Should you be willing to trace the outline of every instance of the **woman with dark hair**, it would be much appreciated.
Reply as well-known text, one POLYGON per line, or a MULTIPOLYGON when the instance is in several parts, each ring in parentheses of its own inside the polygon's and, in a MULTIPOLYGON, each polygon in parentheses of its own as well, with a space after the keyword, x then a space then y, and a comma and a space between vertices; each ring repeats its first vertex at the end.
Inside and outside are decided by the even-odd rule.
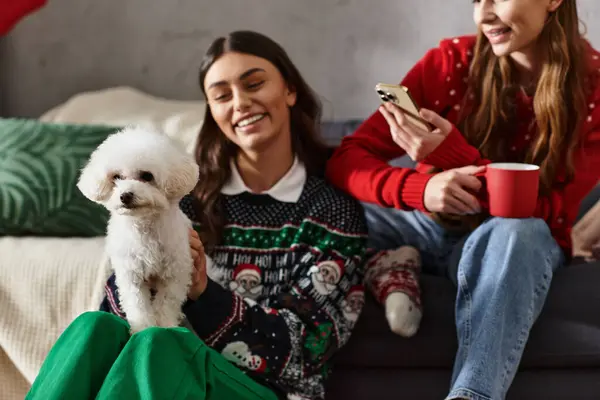
POLYGON ((200 174, 196 190, 182 200, 181 207, 195 224, 189 241, 195 268, 193 283, 183 309, 188 327, 150 328, 131 336, 120 305, 114 275, 109 278, 101 311, 82 314, 63 333, 47 357, 27 399, 108 398, 243 399, 322 399, 331 357, 347 342, 364 303, 363 260, 366 247, 366 225, 359 202, 331 187, 321 178, 329 151, 319 140, 320 104, 283 49, 269 38, 254 32, 239 31, 212 43, 202 63, 199 80, 208 104, 196 151, 200 174))
POLYGON ((424 271, 449 277, 456 285, 455 319, 458 344, 448 399, 504 399, 515 377, 531 330, 543 307, 555 271, 571 257, 572 244, 570 234, 581 201, 600 179, 600 55, 580 33, 576 0, 476 0, 473 5, 478 34, 442 40, 439 46, 430 50, 408 73, 402 81, 422 108, 420 116, 434 126, 429 133, 412 123, 398 107, 388 103, 371 116, 353 135, 346 137, 328 163, 327 174, 332 183, 365 202, 371 245, 378 249, 412 245, 421 251, 424 271), (490 216, 482 183, 477 176, 492 162, 531 163, 540 167, 539 198, 533 218, 503 218, 490 216), (419 163, 416 169, 392 167, 387 161, 406 154, 419 163))

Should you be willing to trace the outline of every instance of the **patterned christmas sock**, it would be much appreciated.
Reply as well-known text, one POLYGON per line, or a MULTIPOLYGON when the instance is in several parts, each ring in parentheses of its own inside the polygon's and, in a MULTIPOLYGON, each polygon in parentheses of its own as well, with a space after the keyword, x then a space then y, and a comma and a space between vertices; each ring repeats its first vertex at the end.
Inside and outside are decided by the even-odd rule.
POLYGON ((384 305, 387 319, 391 329, 395 333, 405 337, 413 336, 418 330, 422 315, 421 296, 419 282, 419 276, 421 268, 421 259, 418 250, 410 246, 403 246, 397 249, 381 251, 372 256, 368 262, 365 283, 380 304, 384 305))

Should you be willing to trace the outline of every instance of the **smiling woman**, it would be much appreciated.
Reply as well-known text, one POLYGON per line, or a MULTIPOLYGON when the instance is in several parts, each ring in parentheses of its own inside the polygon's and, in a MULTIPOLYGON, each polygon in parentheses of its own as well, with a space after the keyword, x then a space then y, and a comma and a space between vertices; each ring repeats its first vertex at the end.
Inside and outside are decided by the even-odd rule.
POLYGON ((285 52, 279 45, 254 32, 238 31, 215 41, 209 49, 200 71, 200 83, 208 102, 202 129, 199 136, 196 155, 200 170, 199 182, 195 192, 196 206, 203 218, 201 237, 205 244, 214 243, 222 228, 221 215, 216 209, 220 190, 230 174, 234 160, 246 184, 256 192, 261 192, 274 184, 291 166, 294 158, 293 151, 311 174, 321 175, 324 168, 328 150, 319 137, 319 124, 321 107, 314 94, 285 52))
POLYGON ((186 304, 181 308, 192 331, 182 328, 150 328, 129 337, 114 275, 109 278, 101 311, 81 316, 68 327, 50 353, 27 398, 48 400, 70 398, 173 398, 262 400, 289 399, 323 399, 332 356, 348 342, 364 304, 363 272, 367 233, 362 209, 357 201, 327 184, 322 176, 328 151, 317 136, 321 106, 283 49, 269 38, 254 32, 236 32, 214 41, 201 65, 200 80, 208 105, 196 152, 200 173, 195 191, 179 203, 202 240, 193 231, 189 242, 195 269, 186 304))
MULTIPOLYGON (((218 59, 205 76, 205 84, 208 100, 214 120, 225 137, 240 149, 237 161, 246 165, 259 162, 261 158, 276 164, 285 158, 289 164, 283 168, 287 170, 291 166, 292 156, 289 109, 296 103, 296 93, 287 84, 275 66, 265 59, 252 55, 235 52, 228 52, 218 59)), ((280 177, 274 176, 270 180, 277 181, 280 177)), ((264 187, 257 187, 257 191, 264 191, 264 187)), ((273 183, 267 181, 264 184, 268 187, 273 183)))

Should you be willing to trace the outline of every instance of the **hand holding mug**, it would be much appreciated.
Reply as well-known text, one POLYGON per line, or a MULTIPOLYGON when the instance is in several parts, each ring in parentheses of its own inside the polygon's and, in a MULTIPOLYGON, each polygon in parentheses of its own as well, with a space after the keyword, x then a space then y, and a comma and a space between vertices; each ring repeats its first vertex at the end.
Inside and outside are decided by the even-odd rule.
POLYGON ((486 168, 485 166, 467 166, 461 168, 453 169, 438 173, 431 178, 426 186, 424 194, 424 205, 429 212, 437 212, 460 215, 473 214, 477 214, 481 212, 481 207, 478 198, 473 194, 479 191, 482 186, 482 182, 476 175, 482 174, 486 168))
POLYGON ((469 166, 450 170, 439 173, 430 179, 425 189, 424 199, 425 207, 431 212, 441 212, 453 214, 475 214, 481 212, 481 203, 488 209, 491 216, 507 218, 528 218, 534 216, 538 201, 539 181, 540 170, 538 165, 520 163, 493 163, 483 166, 469 166))

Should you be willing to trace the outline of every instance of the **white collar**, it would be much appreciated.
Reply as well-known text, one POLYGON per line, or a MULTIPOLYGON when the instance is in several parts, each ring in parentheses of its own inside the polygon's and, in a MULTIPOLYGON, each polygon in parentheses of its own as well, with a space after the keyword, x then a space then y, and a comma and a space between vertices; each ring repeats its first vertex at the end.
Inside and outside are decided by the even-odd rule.
MULTIPOLYGON (((295 156, 293 164, 284 176, 273 186, 260 194, 266 194, 281 202, 296 203, 299 199, 304 187, 307 177, 306 170, 302 162, 295 156)), ((221 189, 221 193, 227 195, 236 195, 245 192, 253 193, 246 185, 241 177, 234 161, 231 161, 231 176, 221 189)))

